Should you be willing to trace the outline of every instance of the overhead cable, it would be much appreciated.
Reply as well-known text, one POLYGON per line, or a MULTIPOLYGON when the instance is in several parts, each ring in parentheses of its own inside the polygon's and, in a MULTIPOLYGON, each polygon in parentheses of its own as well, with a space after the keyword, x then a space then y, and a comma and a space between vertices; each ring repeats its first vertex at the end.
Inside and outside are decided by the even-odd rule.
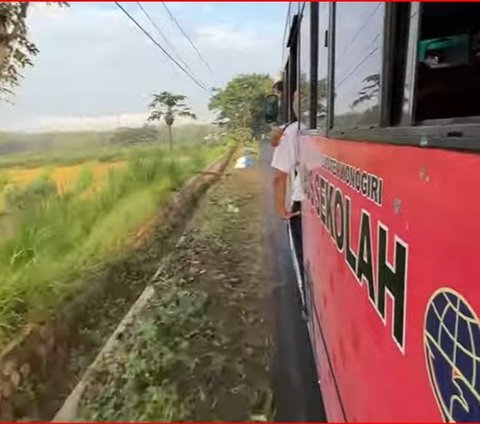
POLYGON ((180 69, 197 85, 204 90, 208 91, 202 83, 196 78, 182 65, 174 58, 170 54, 163 46, 159 44, 157 40, 154 39, 148 31, 144 29, 142 25, 117 1, 114 2, 123 13, 143 32, 162 52, 180 69))
POLYGON ((168 46, 175 56, 179 62, 181 62, 184 67, 188 70, 191 71, 191 70, 188 65, 181 57, 178 53, 175 48, 172 44, 160 29, 149 13, 148 13, 140 2, 136 2, 138 6, 147 18, 155 28, 160 36, 161 36, 163 40, 168 46))
POLYGON ((170 10, 167 6, 165 2, 162 2, 163 5, 165 9, 169 15, 171 19, 182 33, 189 42, 199 57, 204 63, 208 68, 213 75, 214 73, 211 67, 208 62, 203 56, 200 52, 199 50, 186 32, 182 27, 178 21, 170 10))

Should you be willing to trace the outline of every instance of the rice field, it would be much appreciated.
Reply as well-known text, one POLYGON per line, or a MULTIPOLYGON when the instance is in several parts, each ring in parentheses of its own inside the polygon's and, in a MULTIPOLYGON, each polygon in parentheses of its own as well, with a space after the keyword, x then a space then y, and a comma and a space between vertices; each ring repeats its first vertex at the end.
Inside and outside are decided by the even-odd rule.
POLYGON ((116 160, 118 161, 106 162, 91 161, 79 164, 51 167, 46 166, 30 168, 21 168, 17 167, 9 169, 3 172, 4 177, 6 180, 2 191, 0 191, 0 213, 6 212, 5 194, 14 187, 24 187, 45 175, 49 177, 55 185, 57 192, 64 193, 77 181, 83 171, 91 172, 92 180, 90 191, 98 190, 104 182, 109 171, 123 169, 127 166, 126 160, 116 160))
MULTIPOLYGON (((105 176, 109 170, 124 168, 126 165, 126 161, 114 161, 112 162, 89 162, 81 164, 66 166, 61 166, 53 168, 49 174, 52 180, 54 181, 58 191, 63 192, 68 186, 77 180, 82 169, 87 168, 91 170, 94 182, 100 182, 105 176)), ((27 169, 13 169, 7 172, 10 181, 16 185, 25 185, 40 177, 49 168, 40 167, 27 169)))

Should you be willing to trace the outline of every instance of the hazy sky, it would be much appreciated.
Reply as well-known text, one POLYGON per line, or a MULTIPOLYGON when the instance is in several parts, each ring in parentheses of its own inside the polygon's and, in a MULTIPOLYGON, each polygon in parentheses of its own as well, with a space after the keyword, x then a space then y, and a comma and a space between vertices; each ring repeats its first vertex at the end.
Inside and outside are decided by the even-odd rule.
MULTIPOLYGON (((113 3, 72 3, 70 8, 33 4, 28 20, 32 38, 40 49, 33 68, 26 70, 25 78, 14 99, 15 105, 0 105, 0 130, 33 130, 105 128, 121 125, 138 125, 145 121, 147 105, 153 92, 170 91, 188 96, 195 111, 203 121, 212 118, 207 108, 209 94, 201 90, 168 60, 128 19, 113 3)), ((214 69, 214 76, 208 69, 170 19, 160 2, 142 3, 196 75, 208 87, 222 86, 236 74, 254 72, 277 74, 281 68, 281 47, 287 3, 166 3, 214 69)), ((135 3, 123 3, 124 7, 157 39, 161 39, 135 3)))

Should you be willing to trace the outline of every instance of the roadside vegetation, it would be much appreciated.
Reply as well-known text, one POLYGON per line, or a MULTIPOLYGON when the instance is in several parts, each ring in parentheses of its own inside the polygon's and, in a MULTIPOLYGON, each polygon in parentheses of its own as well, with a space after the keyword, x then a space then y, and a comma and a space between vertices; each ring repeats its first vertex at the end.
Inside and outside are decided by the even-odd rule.
POLYGON ((76 165, 76 171, 60 184, 58 180, 66 171, 58 172, 57 162, 49 163, 46 153, 42 158, 42 166, 33 173, 36 177, 15 185, 15 174, 24 171, 3 168, 0 178, 3 208, 3 213, 0 217, 0 308, 0 346, 25 324, 45 319, 66 298, 81 289, 80 274, 114 257, 152 216, 165 199, 187 179, 202 170, 205 165, 221 154, 226 148, 220 144, 211 145, 198 143, 188 145, 184 143, 171 153, 161 144, 149 144, 123 147, 112 154, 110 161, 101 162, 97 161, 76 165), (98 164, 104 164, 101 173, 98 164))

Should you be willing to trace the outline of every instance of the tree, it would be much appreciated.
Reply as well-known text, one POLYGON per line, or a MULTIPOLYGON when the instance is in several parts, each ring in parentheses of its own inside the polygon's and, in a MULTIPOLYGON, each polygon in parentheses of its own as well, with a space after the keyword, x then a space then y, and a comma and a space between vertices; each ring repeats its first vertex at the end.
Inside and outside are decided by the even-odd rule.
POLYGON ((377 98, 380 90, 380 74, 376 73, 370 75, 362 80, 363 86, 359 92, 357 98, 353 101, 351 105, 352 109, 361 104, 377 98))
POLYGON ((245 137, 245 131, 248 131, 255 136, 264 128, 264 100, 266 95, 270 93, 273 82, 272 78, 266 74, 257 74, 248 74, 240 75, 230 80, 224 88, 220 89, 214 89, 209 104, 209 109, 217 112, 217 123, 232 131, 239 132, 245 137))
POLYGON ((362 81, 363 86, 359 91, 356 99, 352 102, 351 107, 352 110, 357 109, 354 113, 356 114, 356 125, 371 125, 378 124, 380 119, 380 106, 379 102, 380 84, 380 74, 375 73, 365 77, 362 81))
POLYGON ((149 125, 145 125, 141 128, 118 128, 112 136, 110 142, 114 144, 128 145, 146 143, 152 143, 158 140, 159 136, 159 132, 158 128, 149 125))
MULTIPOLYGON (((20 84, 20 80, 23 78, 22 71, 26 66, 33 66, 32 57, 37 55, 39 51, 35 44, 28 38, 28 29, 25 21, 27 16, 27 11, 29 6, 29 2, 0 2, 0 100, 8 101, 8 97, 12 95, 15 88, 20 84)), ((58 2, 58 4, 65 7, 69 3, 62 2, 58 2)))
POLYGON ((318 79, 317 88, 317 114, 321 115, 324 120, 327 110, 327 105, 328 83, 327 78, 323 78, 319 80, 318 79))
MULTIPOLYGON (((311 100, 311 82, 305 73, 301 73, 299 78, 300 96, 300 112, 302 116, 298 118, 305 122, 309 121, 310 106, 311 100)), ((317 124, 322 125, 322 122, 326 120, 327 104, 327 78, 323 78, 318 80, 316 85, 317 89, 317 106, 316 110, 317 118, 317 124)))
POLYGON ((191 112, 191 108, 186 103, 187 97, 183 95, 176 95, 165 91, 160 94, 154 94, 154 98, 149 107, 151 113, 148 119, 150 121, 158 121, 163 117, 166 124, 167 124, 169 131, 169 140, 170 152, 173 146, 172 133, 172 126, 177 116, 184 117, 188 117, 193 119, 197 119, 196 115, 191 112))

